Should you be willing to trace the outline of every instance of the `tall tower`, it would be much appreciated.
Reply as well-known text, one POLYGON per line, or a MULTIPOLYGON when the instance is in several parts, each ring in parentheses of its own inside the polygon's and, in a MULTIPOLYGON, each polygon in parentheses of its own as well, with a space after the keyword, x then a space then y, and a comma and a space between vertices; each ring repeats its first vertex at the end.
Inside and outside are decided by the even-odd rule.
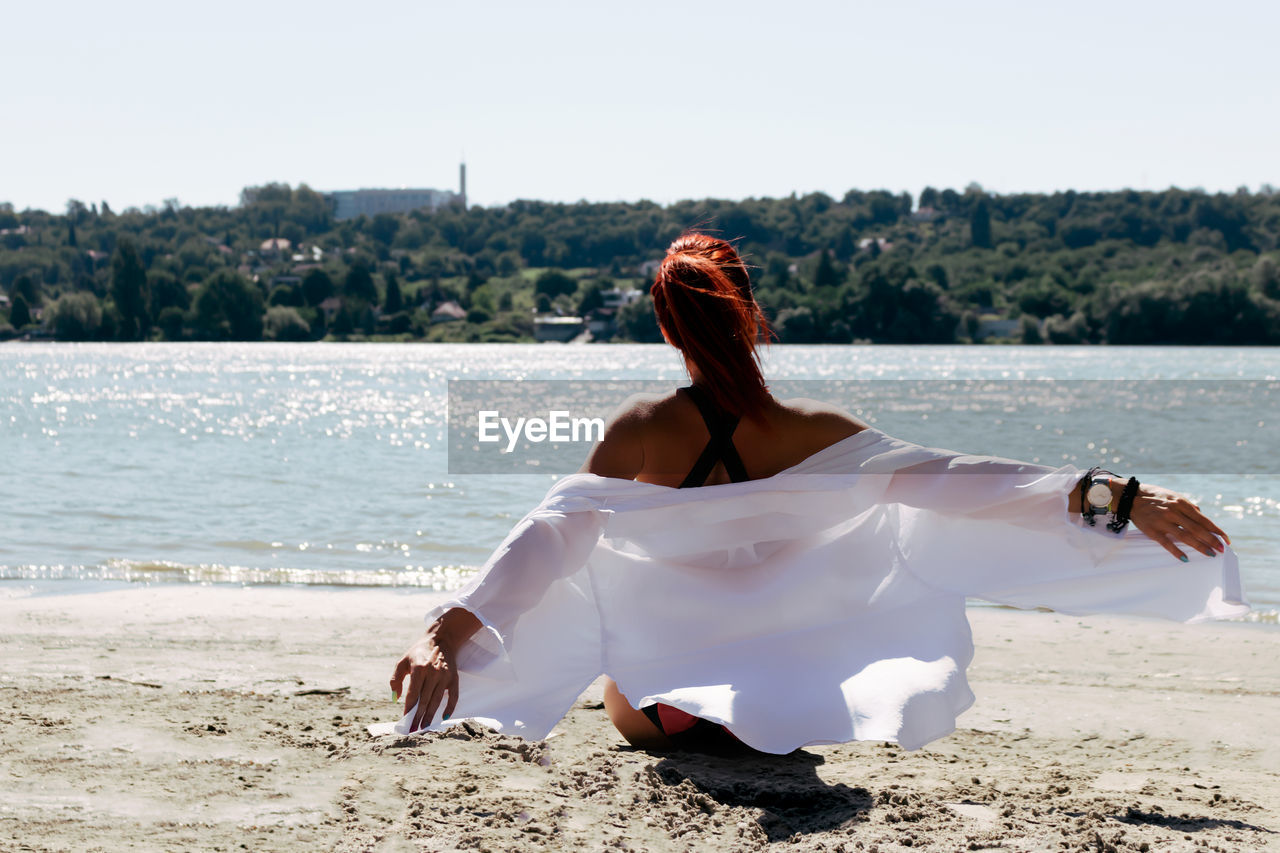
POLYGON ((466 166, 465 161, 460 163, 460 193, 462 209, 465 211, 467 207, 466 166))

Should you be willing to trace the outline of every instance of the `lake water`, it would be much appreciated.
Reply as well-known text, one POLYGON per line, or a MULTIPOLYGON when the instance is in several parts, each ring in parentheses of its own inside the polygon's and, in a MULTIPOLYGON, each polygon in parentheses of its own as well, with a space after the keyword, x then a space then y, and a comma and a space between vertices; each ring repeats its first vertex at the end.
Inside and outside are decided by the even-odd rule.
MULTIPOLYGON (((651 380, 669 387, 686 382, 682 362, 666 345, 14 344, 0 345, 0 591, 84 590, 127 583, 248 583, 452 588, 461 584, 562 472, 543 470, 530 474, 450 474, 446 404, 449 379, 575 380, 651 380)), ((881 346, 774 346, 766 355, 766 374, 777 380, 867 380, 842 387, 857 398, 839 400, 891 435, 925 444, 1059 465, 1104 463, 1125 474, 1159 472, 1159 484, 1187 493, 1231 534, 1259 620, 1274 622, 1280 607, 1280 456, 1270 395, 1280 386, 1280 348, 1212 348, 881 346), (1138 388, 1159 390, 1155 405, 1090 409, 1095 386, 1081 380, 1150 380, 1138 388), (1032 398, 1078 397, 1070 413, 1032 398), (1208 401, 1199 410, 1165 402, 1167 396, 1208 401)))

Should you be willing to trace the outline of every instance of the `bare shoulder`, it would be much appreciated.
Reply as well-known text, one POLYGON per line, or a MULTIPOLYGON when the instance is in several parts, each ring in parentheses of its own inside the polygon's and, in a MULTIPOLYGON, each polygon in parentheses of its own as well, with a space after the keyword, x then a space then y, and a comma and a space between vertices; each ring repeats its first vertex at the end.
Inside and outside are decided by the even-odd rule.
POLYGON ((626 398, 611 414, 606 422, 606 434, 611 430, 624 433, 643 428, 648 424, 661 417, 669 408, 670 403, 674 398, 674 394, 637 393, 626 398))
POLYGON ((660 414, 668 395, 634 394, 622 402, 611 414, 605 424, 603 436, 592 449, 580 471, 607 477, 631 479, 641 470, 644 460, 644 438, 649 427, 660 414))
POLYGON ((781 406, 792 417, 814 433, 831 442, 839 441, 869 428, 868 424, 846 410, 833 404, 809 398, 791 398, 781 402, 781 406))

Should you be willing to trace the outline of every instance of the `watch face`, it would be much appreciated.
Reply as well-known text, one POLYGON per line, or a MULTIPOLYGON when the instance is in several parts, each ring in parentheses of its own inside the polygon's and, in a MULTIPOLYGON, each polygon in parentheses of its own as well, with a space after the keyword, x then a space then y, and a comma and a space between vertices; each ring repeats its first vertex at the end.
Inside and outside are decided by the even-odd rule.
POLYGON ((1100 507, 1108 506, 1111 501, 1112 497, 1111 489, 1107 483, 1095 483, 1089 487, 1086 495, 1087 499, 1091 506, 1100 507))

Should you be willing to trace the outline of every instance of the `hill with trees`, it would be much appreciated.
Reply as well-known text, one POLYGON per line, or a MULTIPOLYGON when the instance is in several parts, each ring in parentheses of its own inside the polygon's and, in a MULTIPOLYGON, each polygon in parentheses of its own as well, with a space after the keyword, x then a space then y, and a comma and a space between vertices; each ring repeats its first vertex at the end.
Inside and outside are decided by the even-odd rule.
MULTIPOLYGON (((849 191, 840 200, 820 193, 776 199, 567 204, 520 200, 501 207, 458 209, 336 220, 325 197, 303 185, 247 187, 237 207, 190 208, 172 200, 158 208, 123 210, 71 200, 63 213, 0 208, 0 337, 25 334, 69 340, 355 340, 532 341, 534 313, 608 313, 603 296, 614 289, 646 288, 667 244, 685 229, 699 228, 735 241, 752 267, 755 292, 784 343, 1004 341, 1133 344, 1280 344, 1280 196, 1269 188, 1218 195, 1195 191, 1011 194, 925 189, 917 199, 884 191, 849 191)), ((607 316, 618 340, 660 341, 647 295, 607 316)))

